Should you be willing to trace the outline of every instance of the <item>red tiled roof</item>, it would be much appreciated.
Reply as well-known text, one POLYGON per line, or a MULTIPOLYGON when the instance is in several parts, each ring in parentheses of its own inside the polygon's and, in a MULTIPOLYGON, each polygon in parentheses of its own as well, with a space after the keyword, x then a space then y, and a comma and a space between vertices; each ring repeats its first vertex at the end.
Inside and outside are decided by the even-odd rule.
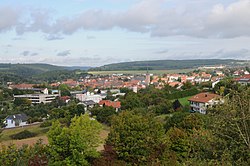
POLYGON ((215 98, 219 98, 222 97, 216 94, 206 93, 200 93, 194 96, 187 100, 195 102, 205 103, 215 98))
POLYGON ((105 100, 101 100, 99 103, 99 105, 112 106, 110 107, 116 108, 120 108, 121 106, 121 105, 120 101, 115 101, 105 100))
POLYGON ((248 75, 244 75, 241 77, 236 78, 235 80, 238 81, 242 79, 250 79, 250 74, 246 74, 248 75))
POLYGON ((10 85, 10 87, 14 89, 14 88, 21 89, 32 89, 35 84, 18 84, 14 85, 10 85))

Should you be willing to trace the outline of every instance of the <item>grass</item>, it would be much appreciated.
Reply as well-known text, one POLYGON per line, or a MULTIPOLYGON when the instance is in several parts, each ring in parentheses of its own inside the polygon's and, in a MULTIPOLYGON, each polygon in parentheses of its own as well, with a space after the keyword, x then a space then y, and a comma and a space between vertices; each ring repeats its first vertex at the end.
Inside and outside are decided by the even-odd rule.
MULTIPOLYGON (((145 70, 132 70, 130 71, 90 71, 88 72, 89 74, 100 75, 118 74, 146 74, 147 71, 145 70)), ((195 70, 193 69, 178 69, 174 70, 149 70, 149 73, 152 74, 161 75, 166 74, 181 73, 185 73, 195 70)))
POLYGON ((178 99, 179 101, 182 105, 183 106, 188 106, 189 104, 189 103, 188 99, 193 96, 189 96, 187 97, 186 97, 178 99))
POLYGON ((11 135, 16 134, 22 131, 27 130, 31 132, 33 132, 37 134, 37 137, 42 136, 44 136, 49 129, 49 127, 44 128, 40 128, 40 124, 38 124, 36 125, 28 126, 16 128, 11 129, 7 129, 3 130, 2 134, 0 135, 2 135, 0 139, 0 143, 2 141, 7 141, 12 140, 11 135))

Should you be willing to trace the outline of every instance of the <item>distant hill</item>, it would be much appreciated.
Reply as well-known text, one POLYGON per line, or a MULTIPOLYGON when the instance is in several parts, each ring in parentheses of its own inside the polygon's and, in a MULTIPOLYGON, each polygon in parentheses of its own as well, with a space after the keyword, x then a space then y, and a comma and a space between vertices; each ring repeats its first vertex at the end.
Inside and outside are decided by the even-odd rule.
POLYGON ((69 67, 64 67, 65 69, 70 70, 88 70, 92 67, 88 66, 71 66, 69 67))
MULTIPOLYGON (((16 64, 4 63, 0 63, 0 82, 12 81, 13 82, 26 82, 35 81, 38 79, 46 81, 46 79, 56 78, 56 80, 69 76, 73 76, 75 75, 73 70, 77 69, 81 70, 85 67, 71 67, 59 66, 47 64, 39 64, 41 63, 33 64, 16 64)), ((85 68, 86 71, 89 68, 85 68)))
POLYGON ((50 71, 57 70, 64 70, 64 67, 57 66, 53 65, 45 64, 0 64, 0 72, 3 73, 9 73, 21 76, 32 76, 38 74, 39 74, 50 71))
POLYGON ((91 71, 113 71, 132 70, 164 70, 181 69, 196 68, 201 66, 218 65, 231 65, 241 63, 246 61, 242 60, 222 59, 197 59, 193 60, 163 60, 145 61, 141 61, 127 62, 111 64, 89 69, 91 71))

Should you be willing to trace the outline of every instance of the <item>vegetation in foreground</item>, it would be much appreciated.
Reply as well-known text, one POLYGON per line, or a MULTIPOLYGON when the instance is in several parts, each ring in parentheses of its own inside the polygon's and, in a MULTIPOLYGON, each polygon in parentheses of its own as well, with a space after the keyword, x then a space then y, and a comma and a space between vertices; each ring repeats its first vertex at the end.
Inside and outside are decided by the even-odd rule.
POLYGON ((110 118, 110 132, 106 141, 102 152, 97 152, 96 148, 97 144, 100 140, 99 133, 101 129, 101 125, 97 121, 92 119, 86 115, 80 115, 76 116, 68 123, 54 122, 48 134, 50 144, 46 145, 39 143, 30 147, 24 146, 19 149, 13 146, 3 147, 0 153, 0 163, 7 165, 35 165, 34 162, 38 165, 96 165, 100 166, 109 165, 248 165, 250 162, 250 139, 249 135, 250 131, 250 113, 249 109, 250 87, 245 87, 238 91, 232 90, 227 95, 224 104, 210 109, 207 115, 186 112, 181 110, 167 113, 164 120, 160 119, 150 108, 147 109, 138 103, 138 99, 126 96, 123 102, 126 103, 133 101, 132 105, 125 104, 126 110, 112 116, 106 115, 110 118))

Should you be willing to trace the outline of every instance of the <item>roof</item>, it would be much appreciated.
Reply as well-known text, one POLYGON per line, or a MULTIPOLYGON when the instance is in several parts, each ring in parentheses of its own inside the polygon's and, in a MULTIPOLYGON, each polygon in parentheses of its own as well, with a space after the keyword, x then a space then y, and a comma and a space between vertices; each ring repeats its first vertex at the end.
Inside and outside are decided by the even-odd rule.
POLYGON ((87 106, 93 105, 97 104, 92 100, 85 100, 87 101, 83 101, 82 103, 87 106))
POLYGON ((105 100, 101 100, 99 103, 99 105, 112 106, 110 107, 116 108, 120 108, 121 106, 121 105, 120 101, 115 101, 105 100))
POLYGON ((7 116, 6 119, 11 119, 15 121, 15 120, 19 120, 26 121, 28 120, 28 116, 27 115, 22 113, 23 114, 16 114, 7 116))
POLYGON ((248 75, 244 75, 241 77, 239 77, 234 80, 238 81, 243 81, 241 80, 245 81, 249 81, 250 79, 250 74, 246 74, 248 75))
POLYGON ((190 101, 196 102, 205 103, 211 100, 217 98, 218 98, 222 97, 216 94, 208 93, 200 93, 188 99, 190 101))

